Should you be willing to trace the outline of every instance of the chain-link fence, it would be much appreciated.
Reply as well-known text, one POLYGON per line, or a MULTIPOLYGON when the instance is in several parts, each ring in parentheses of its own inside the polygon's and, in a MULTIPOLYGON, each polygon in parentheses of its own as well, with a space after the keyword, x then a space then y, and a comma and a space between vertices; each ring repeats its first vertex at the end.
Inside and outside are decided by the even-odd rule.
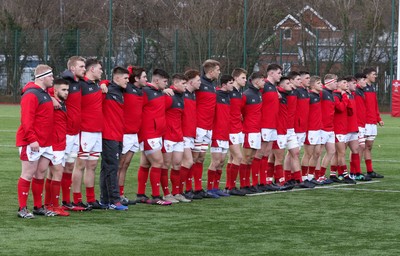
POLYGON ((392 76, 390 58, 393 48, 389 32, 379 37, 366 34, 359 35, 356 31, 345 32, 339 31, 312 30, 304 27, 298 29, 277 29, 269 28, 253 30, 184 30, 167 29, 130 31, 123 29, 114 28, 112 32, 112 41, 111 48, 108 40, 110 33, 107 29, 99 30, 8 30, 0 32, 0 89, 1 101, 19 102, 20 87, 33 79, 33 70, 40 63, 45 63, 53 67, 56 75, 63 71, 70 56, 79 55, 86 57, 96 57, 104 62, 105 75, 110 74, 110 69, 116 65, 137 65, 145 67, 150 73, 155 68, 162 68, 171 73, 182 72, 189 68, 200 68, 203 61, 210 58, 218 60, 222 63, 222 73, 230 73, 234 67, 243 67, 251 73, 256 70, 264 71, 269 63, 277 63, 282 65, 285 73, 291 70, 307 70, 312 74, 323 76, 332 71, 340 76, 354 74, 369 66, 376 67, 379 75, 377 84, 380 106, 388 108, 390 101, 390 83, 392 76))

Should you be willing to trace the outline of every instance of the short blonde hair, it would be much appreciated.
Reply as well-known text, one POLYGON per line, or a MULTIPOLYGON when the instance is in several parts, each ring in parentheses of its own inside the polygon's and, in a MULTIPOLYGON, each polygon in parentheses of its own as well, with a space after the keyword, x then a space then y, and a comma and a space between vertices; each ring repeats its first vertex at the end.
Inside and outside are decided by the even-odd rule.
POLYGON ((35 77, 47 71, 49 71, 53 69, 49 66, 44 64, 39 64, 36 68, 34 72, 35 77))

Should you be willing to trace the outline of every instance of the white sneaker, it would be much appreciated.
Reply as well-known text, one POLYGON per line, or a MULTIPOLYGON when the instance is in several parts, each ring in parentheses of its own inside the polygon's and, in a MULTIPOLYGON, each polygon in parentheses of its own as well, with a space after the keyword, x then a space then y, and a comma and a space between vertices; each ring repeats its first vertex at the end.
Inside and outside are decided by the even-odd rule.
POLYGON ((170 195, 163 196, 163 200, 168 201, 172 203, 178 203, 180 202, 176 199, 174 197, 172 194, 168 194, 170 195))
POLYGON ((186 198, 181 194, 177 194, 173 196, 174 198, 180 202, 188 203, 192 201, 191 200, 186 198))

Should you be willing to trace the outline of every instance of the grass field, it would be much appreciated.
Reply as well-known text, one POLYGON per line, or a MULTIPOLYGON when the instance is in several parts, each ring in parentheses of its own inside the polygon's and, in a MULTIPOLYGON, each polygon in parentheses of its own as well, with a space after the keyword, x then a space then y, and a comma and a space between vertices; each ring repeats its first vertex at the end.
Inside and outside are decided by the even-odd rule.
MULTIPOLYGON (((400 255, 400 157, 400 120, 384 115, 385 127, 378 130, 379 135, 375 143, 374 156, 374 169, 386 177, 373 183, 360 183, 356 185, 293 191, 248 197, 236 197, 202 200, 187 204, 181 204, 165 207, 146 205, 131 205, 128 212, 98 211, 71 213, 71 217, 38 217, 32 220, 18 219, 16 213, 18 207, 16 189, 17 180, 20 174, 20 164, 15 143, 15 132, 19 124, 19 106, 0 105, 0 255, 364 255, 400 255)), ((136 190, 136 172, 138 165, 137 156, 128 172, 126 190, 128 198, 133 198, 136 190)), ((32 207, 31 195, 28 205, 32 207)))

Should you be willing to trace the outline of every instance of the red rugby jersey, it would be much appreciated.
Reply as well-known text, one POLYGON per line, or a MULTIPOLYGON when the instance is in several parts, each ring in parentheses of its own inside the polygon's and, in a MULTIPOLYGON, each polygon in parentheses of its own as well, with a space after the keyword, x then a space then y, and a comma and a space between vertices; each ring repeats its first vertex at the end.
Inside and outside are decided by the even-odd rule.
POLYGON ((262 91, 262 116, 261 127, 263 128, 276 129, 279 109, 279 97, 278 92, 276 86, 267 80, 262 91))
POLYGON ((382 120, 380 116, 377 99, 376 90, 374 86, 370 85, 366 84, 368 85, 363 89, 364 91, 366 102, 366 124, 376 124, 382 120))
POLYGON ((357 113, 357 109, 355 99, 355 92, 351 92, 353 93, 347 93, 347 94, 349 101, 348 108, 347 106, 348 123, 347 128, 348 126, 347 132, 350 133, 354 132, 358 132, 358 126, 357 113))
POLYGON ((67 113, 66 104, 64 101, 59 101, 61 108, 57 109, 54 110, 54 132, 52 147, 54 151, 61 151, 65 150, 66 146, 67 124, 68 117, 67 113))
POLYGON ((230 92, 230 118, 229 116, 230 124, 230 129, 229 133, 234 134, 242 132, 243 128, 241 111, 242 105, 242 92, 239 88, 239 90, 234 87, 233 89, 234 90, 230 92))
POLYGON ((342 94, 341 91, 334 91, 333 95, 334 95, 335 104, 334 121, 334 130, 335 134, 347 134, 347 133, 348 127, 347 129, 348 123, 347 110, 349 101, 348 100, 347 94, 342 94))
POLYGON ((296 133, 303 133, 307 131, 308 129, 309 107, 310 109, 310 98, 309 93, 306 88, 302 87, 298 87, 296 90, 297 96, 296 114, 295 118, 294 127, 296 133))
POLYGON ((355 94, 355 99, 357 111, 357 116, 358 126, 361 127, 365 127, 366 121, 366 100, 365 96, 364 91, 361 87, 357 86, 355 94))
POLYGON ((184 99, 184 106, 182 123, 183 135, 185 137, 195 138, 196 136, 197 115, 196 110, 196 96, 195 92, 191 92, 187 90, 186 90, 183 95, 184 99))
MULTIPOLYGON (((293 89, 292 91, 287 92, 287 106, 288 110, 287 117, 287 125, 288 129, 294 128, 295 119, 297 111, 296 112, 297 102, 297 89, 293 89)), ((279 114, 279 119, 283 118, 280 115, 279 114)), ((278 87, 278 91, 280 91, 279 89, 278 87)))
POLYGON ((154 138, 163 137, 165 133, 166 129, 165 106, 165 96, 162 91, 156 88, 148 82, 147 86, 143 87, 143 105, 142 120, 141 127, 139 133, 139 138, 141 141, 154 138))
POLYGON ((111 82, 108 87, 108 92, 103 97, 102 111, 103 115, 104 125, 102 136, 103 139, 116 141, 123 142, 124 126, 124 111, 123 106, 124 102, 122 88, 115 83, 111 82))
POLYGON ((334 121, 335 105, 335 101, 333 95, 333 91, 325 87, 321 93, 321 98, 322 118, 323 130, 326 131, 334 131, 334 121))
POLYGON ((90 132, 101 132, 103 128, 103 121, 102 104, 103 98, 102 91, 98 83, 85 78, 85 80, 81 87, 82 96, 81 103, 81 131, 90 132))
POLYGON ((243 133, 257 133, 261 132, 261 127, 262 107, 263 107, 262 103, 263 99, 260 90, 251 85, 247 87, 249 88, 244 91, 242 98, 242 105, 243 127, 243 133))
POLYGON ((165 96, 165 105, 166 131, 164 137, 164 139, 176 142, 180 142, 183 141, 183 137, 182 122, 183 118, 184 100, 182 93, 177 92, 174 86, 169 86, 174 92, 174 96, 165 96))
POLYGON ((321 98, 319 93, 311 92, 309 94, 309 107, 308 130, 316 131, 318 130, 322 130, 323 126, 322 121, 322 115, 321 98))
POLYGON ((289 92, 285 91, 283 88, 277 87, 278 90, 281 95, 280 99, 279 100, 279 111, 278 113, 279 117, 277 123, 277 134, 279 135, 283 135, 287 134, 287 128, 291 128, 289 124, 289 117, 288 119, 289 113, 289 106, 288 102, 289 92))
POLYGON ((75 135, 79 133, 81 128, 81 101, 82 97, 81 88, 84 81, 78 78, 70 71, 66 69, 61 75, 61 77, 69 82, 69 87, 68 91, 69 91, 68 97, 66 101, 66 108, 68 109, 67 114, 68 119, 67 122, 67 135, 75 135))
POLYGON ((142 88, 134 85, 129 82, 123 94, 124 100, 124 107, 123 105, 124 111, 124 134, 136 134, 139 132, 142 120, 143 96, 142 88))
POLYGON ((203 75, 201 78, 201 83, 200 87, 196 92, 197 118, 197 127, 207 130, 212 130, 215 111, 216 101, 216 91, 215 86, 212 81, 203 75))
POLYGON ((26 146, 33 142, 37 141, 40 147, 47 147, 52 145, 52 140, 54 116, 53 104, 50 95, 40 87, 34 83, 30 83, 25 86, 21 100, 21 118, 20 116, 21 124, 17 131, 16 138, 16 146, 26 146))
POLYGON ((212 133, 212 139, 217 140, 222 140, 227 141, 229 140, 230 112, 230 92, 227 91, 217 90, 217 99, 216 108, 212 133))

